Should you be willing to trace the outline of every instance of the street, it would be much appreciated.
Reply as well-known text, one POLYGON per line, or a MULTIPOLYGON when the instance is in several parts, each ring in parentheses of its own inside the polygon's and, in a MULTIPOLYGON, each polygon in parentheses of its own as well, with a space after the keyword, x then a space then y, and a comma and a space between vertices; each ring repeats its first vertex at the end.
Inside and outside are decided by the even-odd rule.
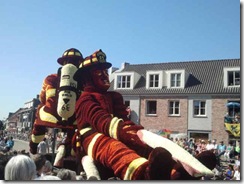
POLYGON ((29 152, 29 142, 24 141, 22 140, 14 139, 14 145, 13 150, 19 151, 24 150, 25 150, 26 153, 29 152))

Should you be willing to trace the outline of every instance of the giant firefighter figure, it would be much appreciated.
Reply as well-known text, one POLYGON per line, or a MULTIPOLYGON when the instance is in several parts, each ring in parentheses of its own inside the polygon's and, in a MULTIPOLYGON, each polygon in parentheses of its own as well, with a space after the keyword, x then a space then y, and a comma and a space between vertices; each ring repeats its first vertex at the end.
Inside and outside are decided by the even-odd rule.
MULTIPOLYGON (((142 180, 197 179, 201 176, 206 175, 212 175, 211 169, 215 166, 215 162, 208 168, 205 166, 198 160, 194 158, 188 152, 169 140, 163 140, 164 146, 153 146, 152 142, 147 134, 149 132, 143 132, 143 127, 134 123, 128 119, 125 105, 121 94, 114 91, 108 91, 110 84, 107 69, 111 67, 111 63, 107 62, 105 53, 100 49, 91 55, 85 58, 81 63, 74 77, 81 89, 82 93, 76 103, 75 113, 81 144, 85 153, 95 161, 101 163, 106 167, 112 169, 116 177, 118 177, 123 180, 142 180), (181 153, 185 158, 178 157, 174 158, 174 151, 181 153)), ((209 153, 202 156, 205 158, 214 158, 213 154, 209 153)))

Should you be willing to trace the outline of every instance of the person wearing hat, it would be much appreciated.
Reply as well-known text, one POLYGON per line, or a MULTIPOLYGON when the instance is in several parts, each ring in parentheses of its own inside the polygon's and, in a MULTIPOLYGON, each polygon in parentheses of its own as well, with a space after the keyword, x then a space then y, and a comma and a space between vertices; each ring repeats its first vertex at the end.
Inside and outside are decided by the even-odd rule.
POLYGON ((62 167, 63 164, 62 161, 65 154, 70 154, 70 142, 77 126, 76 124, 74 112, 70 111, 71 107, 72 105, 74 109, 76 99, 77 99, 79 91, 77 90, 77 86, 75 81, 73 81, 73 74, 78 68, 80 63, 83 59, 83 57, 80 51, 74 48, 70 48, 63 53, 62 57, 58 58, 57 62, 61 65, 57 73, 48 75, 44 80, 41 91, 39 97, 40 103, 37 109, 36 116, 32 131, 31 138, 29 143, 30 151, 33 155, 37 153, 37 148, 38 144, 42 141, 48 128, 54 128, 61 129, 61 131, 66 132, 68 136, 66 140, 65 147, 60 145, 60 152, 59 150, 53 166, 62 167), (69 110, 65 112, 61 112, 62 107, 65 110, 69 110), (63 106, 59 107, 60 103, 63 106), (71 78, 72 80, 66 80, 71 78), (67 101, 67 104, 63 103, 67 101))
POLYGON ((113 170, 116 176, 123 180, 162 179, 172 179, 193 178, 177 163, 172 158, 171 152, 161 147, 152 148, 141 141, 136 132, 144 128, 140 125, 138 125, 128 119, 125 105, 121 94, 114 91, 108 91, 110 84, 107 69, 113 65, 106 61, 106 54, 100 49, 84 59, 76 73, 74 74, 74 78, 78 83, 81 88, 82 92, 76 103, 75 111, 77 123, 78 131, 80 135, 81 144, 86 154, 96 161, 113 170), (175 167, 173 175, 170 174, 175 167), (183 173, 184 177, 180 174, 183 173))

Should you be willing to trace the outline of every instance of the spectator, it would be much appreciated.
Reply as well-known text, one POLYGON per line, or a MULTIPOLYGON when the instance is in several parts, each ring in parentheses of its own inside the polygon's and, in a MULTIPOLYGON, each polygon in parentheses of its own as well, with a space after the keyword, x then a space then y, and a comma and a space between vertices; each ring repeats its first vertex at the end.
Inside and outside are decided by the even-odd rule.
POLYGON ((11 138, 7 140, 6 147, 6 151, 9 151, 13 148, 14 144, 13 137, 9 137, 11 138))
POLYGON ((226 150, 226 146, 222 140, 219 145, 217 147, 217 155, 219 158, 223 155, 224 155, 226 150))
POLYGON ((126 109, 127 113, 128 120, 129 119, 131 119, 131 109, 129 105, 126 109))
POLYGON ((33 159, 36 166, 36 176, 37 178, 41 176, 42 175, 43 175, 44 166, 46 161, 46 157, 44 155, 40 154, 35 154, 34 156, 33 154, 33 159))
POLYGON ((240 141, 241 140, 237 141, 235 146, 234 149, 234 156, 240 155, 240 141))
POLYGON ((43 171, 43 175, 51 175, 52 173, 53 166, 52 165, 50 161, 48 160, 47 159, 44 165, 43 171))
POLYGON ((53 175, 44 175, 42 176, 34 179, 37 180, 62 180, 58 177, 53 175))
POLYGON ((229 161, 228 162, 230 161, 230 155, 234 148, 231 142, 229 142, 229 143, 224 154, 225 161, 229 161))
POLYGON ((47 141, 46 143, 46 138, 44 137, 42 141, 38 144, 37 149, 37 153, 42 154, 44 154, 49 153, 49 147, 47 141))
POLYGON ((240 166, 234 166, 234 174, 232 179, 230 180, 240 180, 240 166))
POLYGON ((212 140, 208 140, 208 142, 206 146, 206 150, 213 150, 214 148, 214 146, 212 142, 210 141, 212 140))
POLYGON ((230 164, 229 163, 227 171, 225 172, 225 176, 224 180, 231 180, 233 177, 234 173, 233 166, 230 164))
POLYGON ((14 156, 9 160, 5 168, 5 172, 4 174, 5 180, 32 180, 35 178, 36 174, 36 167, 34 161, 29 157, 25 155, 20 155, 22 154, 15 156, 14 156))
POLYGON ((76 172, 69 169, 65 169, 63 168, 59 170, 57 174, 57 178, 58 177, 62 180, 76 180, 76 172))
POLYGON ((12 157, 12 155, 0 155, 0 180, 4 180, 4 171, 5 167, 8 162, 12 157))

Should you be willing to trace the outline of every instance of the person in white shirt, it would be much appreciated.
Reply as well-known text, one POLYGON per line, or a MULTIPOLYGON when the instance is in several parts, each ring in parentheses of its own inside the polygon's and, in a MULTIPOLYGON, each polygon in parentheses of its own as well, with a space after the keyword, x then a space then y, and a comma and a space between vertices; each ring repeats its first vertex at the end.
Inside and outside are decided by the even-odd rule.
POLYGON ((235 172, 234 170, 234 174, 232 180, 240 180, 240 166, 235 165, 234 168, 235 172))
POLYGON ((206 146, 206 150, 214 150, 214 146, 212 142, 210 141, 212 140, 208 140, 208 144, 206 146))
POLYGON ((46 140, 45 136, 42 141, 38 144, 37 149, 37 153, 42 154, 50 153, 49 152, 49 147, 46 141, 46 140))

